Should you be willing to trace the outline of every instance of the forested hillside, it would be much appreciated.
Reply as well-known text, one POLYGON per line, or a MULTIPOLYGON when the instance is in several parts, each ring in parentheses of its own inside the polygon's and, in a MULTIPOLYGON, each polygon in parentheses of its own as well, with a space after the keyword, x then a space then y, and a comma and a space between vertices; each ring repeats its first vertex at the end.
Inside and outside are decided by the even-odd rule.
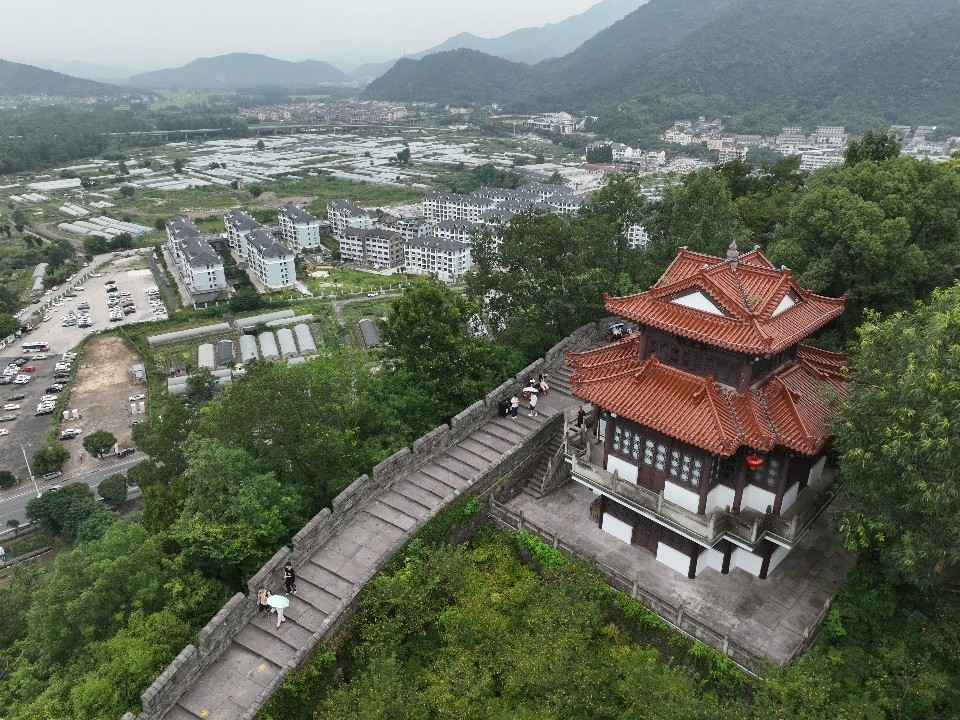
POLYGON ((432 86, 429 64, 407 67, 402 77, 391 70, 369 87, 370 97, 403 100, 403 93, 444 103, 451 87, 458 89, 457 101, 488 102, 491 98, 515 110, 532 111, 555 107, 588 111, 637 100, 653 114, 666 104, 677 106, 679 99, 686 114, 748 116, 751 130, 772 131, 785 123, 839 122, 858 127, 895 122, 923 124, 934 121, 960 129, 960 94, 957 79, 958 59, 952 39, 960 22, 960 6, 949 0, 854 0, 839 4, 825 0, 652 0, 564 57, 530 66, 505 67, 496 92, 472 93, 468 75, 488 59, 473 55, 450 67, 442 86, 432 86), (453 73, 464 73, 462 83, 453 73))
POLYGON ((72 97, 103 96, 118 96, 130 91, 118 86, 83 79, 24 64, 0 60, 0 96, 35 95, 50 95, 72 97))

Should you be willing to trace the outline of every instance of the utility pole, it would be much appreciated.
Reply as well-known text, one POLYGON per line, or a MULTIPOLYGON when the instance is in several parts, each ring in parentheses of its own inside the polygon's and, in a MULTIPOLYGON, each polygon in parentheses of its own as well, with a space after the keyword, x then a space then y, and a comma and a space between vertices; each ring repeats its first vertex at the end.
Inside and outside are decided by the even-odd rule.
POLYGON ((30 478, 35 487, 37 494, 38 499, 41 495, 40 491, 29 463, 25 449, 22 443, 17 443, 20 445, 27 467, 30 478))

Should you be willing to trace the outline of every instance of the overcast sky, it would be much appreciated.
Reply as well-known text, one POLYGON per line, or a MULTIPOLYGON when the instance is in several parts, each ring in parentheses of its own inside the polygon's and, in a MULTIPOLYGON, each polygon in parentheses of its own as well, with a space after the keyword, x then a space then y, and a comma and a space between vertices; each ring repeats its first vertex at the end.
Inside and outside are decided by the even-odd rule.
POLYGON ((293 61, 308 59, 339 61, 355 58, 357 62, 385 60, 429 48, 458 33, 467 31, 482 37, 495 37, 522 27, 538 27, 583 12, 599 0, 303 0, 291 3, 261 0, 0 0, 0 15, 4 27, 0 58, 22 62, 41 59, 80 61, 137 70, 148 70, 179 66, 194 59, 236 52, 260 53, 293 61))

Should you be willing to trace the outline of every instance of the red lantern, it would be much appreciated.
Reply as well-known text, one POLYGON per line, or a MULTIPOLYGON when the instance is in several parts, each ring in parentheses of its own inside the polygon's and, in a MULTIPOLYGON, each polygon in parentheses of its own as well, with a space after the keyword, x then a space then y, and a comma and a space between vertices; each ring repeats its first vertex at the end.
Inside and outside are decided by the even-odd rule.
POLYGON ((748 467, 751 471, 755 471, 764 465, 764 459, 759 456, 751 454, 745 457, 745 461, 748 467))

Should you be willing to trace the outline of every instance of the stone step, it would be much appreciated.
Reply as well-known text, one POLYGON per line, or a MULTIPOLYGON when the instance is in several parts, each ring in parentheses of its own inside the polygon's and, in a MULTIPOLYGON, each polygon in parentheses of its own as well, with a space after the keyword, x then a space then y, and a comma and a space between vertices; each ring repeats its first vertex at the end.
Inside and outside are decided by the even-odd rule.
POLYGON ((491 438, 491 442, 499 442, 503 443, 508 447, 513 447, 521 441, 522 435, 520 428, 514 420, 513 424, 506 427, 492 423, 487 424, 473 433, 471 436, 479 438, 487 437, 491 438))
MULTIPOLYGON (((355 586, 366 577, 368 566, 337 556, 320 554, 310 561, 326 570, 331 574, 347 581, 350 585, 355 586)), ((365 548, 365 552, 374 557, 379 557, 392 544, 381 538, 373 542, 369 547, 365 548)))
POLYGON ((165 720, 197 720, 197 715, 188 711, 178 704, 170 708, 164 716, 165 720))
POLYGON ((422 471, 419 471, 407 481, 442 500, 452 495, 455 488, 445 483, 422 471))
POLYGON ((362 512, 370 515, 392 525, 405 532, 411 530, 417 523, 417 518, 412 517, 378 499, 371 504, 364 508, 362 512))
MULTIPOLYGON (((258 654, 275 665, 282 667, 288 663, 295 653, 295 649, 280 638, 270 634, 263 628, 249 623, 233 637, 232 644, 240 647, 253 654, 258 654)), ((276 621, 274 614, 269 619, 274 630, 276 621)))
POLYGON ((419 518, 426 516, 435 505, 419 501, 399 492, 395 488, 390 488, 379 495, 378 500, 402 512, 411 517, 419 518))
POLYGON ((306 572, 298 571, 297 586, 297 593, 289 596, 292 605, 286 610, 286 616, 315 631, 346 595, 340 595, 318 583, 317 578, 318 566, 309 561, 302 569, 306 572))
POLYGON ((353 588, 354 584, 351 580, 343 577, 321 564, 322 554, 313 557, 299 569, 298 576, 311 584, 334 598, 338 601, 348 597, 353 588))
POLYGON ((265 657, 263 653, 252 651, 236 643, 230 643, 221 655, 179 699, 177 705, 195 718, 207 718, 211 720, 233 720, 242 716, 256 700, 260 693, 274 682, 279 674, 280 666, 265 657))
POLYGON ((417 482, 409 478, 405 478, 391 487, 391 490, 408 498, 412 501, 428 507, 433 508, 440 504, 445 495, 438 494, 424 484, 428 482, 432 484, 437 482, 424 476, 420 476, 417 482))
POLYGON ((471 437, 461 441, 460 446, 468 450, 475 455, 486 460, 487 464, 491 464, 501 457, 511 446, 501 442, 502 448, 493 448, 471 437))
POLYGON ((421 468, 419 473, 429 477, 453 490, 458 489, 468 482, 461 472, 454 469, 450 469, 438 465, 433 462, 421 468))
POLYGON ((497 456, 501 455, 513 446, 513 443, 507 441, 485 432, 480 428, 460 443, 469 447, 497 456))
POLYGON ((449 450, 433 458, 430 468, 434 465, 439 465, 446 469, 450 472, 459 475, 464 481, 468 481, 476 475, 485 465, 479 465, 475 457, 464 458, 458 457, 449 450))
POLYGON ((271 613, 266 617, 256 616, 242 628, 238 632, 234 637, 234 641, 251 650, 255 650, 263 644, 265 635, 283 643, 295 653, 297 648, 311 641, 313 633, 290 618, 286 612, 291 608, 284 608, 285 621, 278 630, 276 626, 276 613, 271 613))
POLYGON ((442 462, 447 458, 452 458, 457 461, 463 463, 474 471, 466 477, 472 477, 474 474, 483 470, 490 464, 484 455, 475 453, 459 444, 448 449, 445 453, 440 456, 440 462, 442 462))

